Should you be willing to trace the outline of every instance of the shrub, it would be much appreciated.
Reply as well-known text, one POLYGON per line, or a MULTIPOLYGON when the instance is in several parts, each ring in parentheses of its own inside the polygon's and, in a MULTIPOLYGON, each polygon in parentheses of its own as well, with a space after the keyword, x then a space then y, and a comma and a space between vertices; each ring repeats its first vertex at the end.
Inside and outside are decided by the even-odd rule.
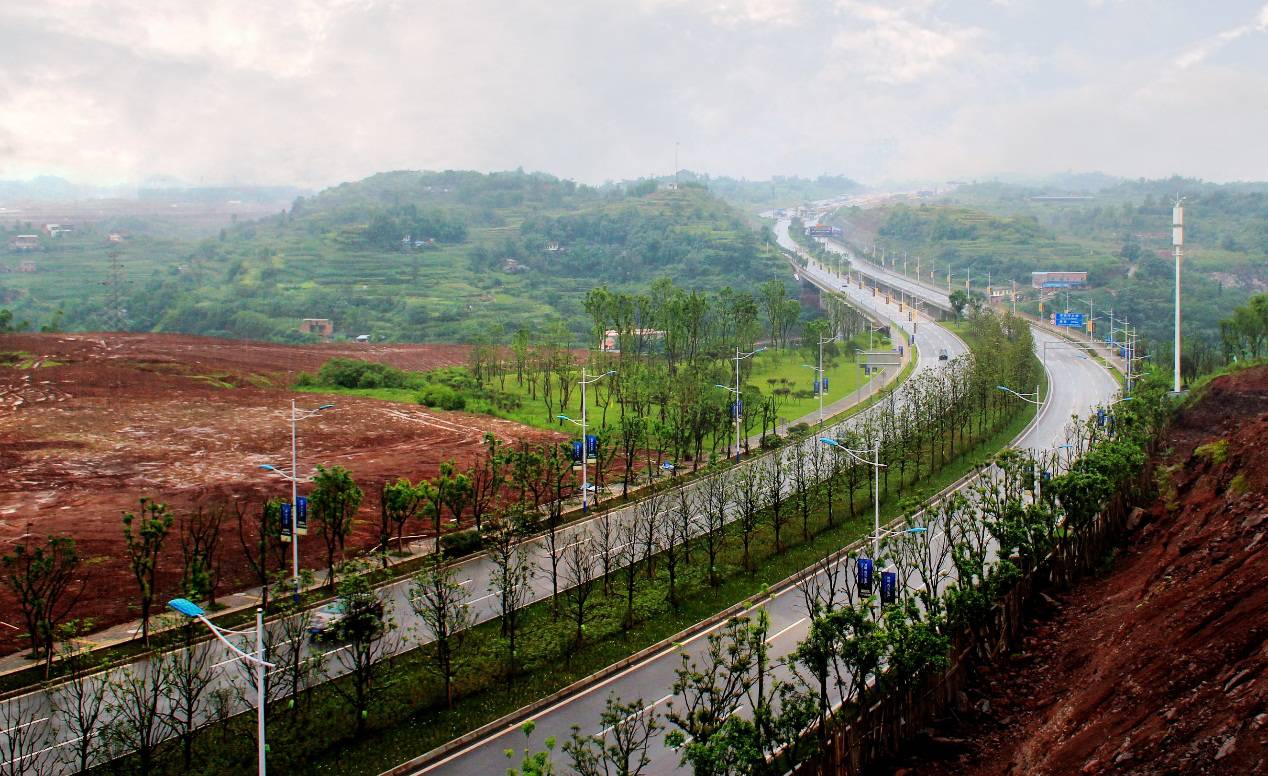
POLYGON ((473 528, 442 535, 440 539, 440 546, 447 557, 460 557, 478 551, 482 546, 482 539, 479 533, 473 528))
POLYGON ((1224 439, 1220 439, 1213 442, 1205 444, 1196 448, 1193 454, 1200 459, 1215 465, 1221 464, 1227 460, 1229 448, 1228 441, 1224 439))
POLYGON ((346 388, 395 388, 406 387, 410 376, 401 370, 382 364, 353 359, 333 358, 324 363, 318 373, 317 378, 321 385, 331 385, 346 388))
POLYGON ((447 410, 460 410, 465 407, 466 401, 464 396, 448 386, 440 384, 433 384, 425 387, 418 396, 419 403, 429 407, 447 410))

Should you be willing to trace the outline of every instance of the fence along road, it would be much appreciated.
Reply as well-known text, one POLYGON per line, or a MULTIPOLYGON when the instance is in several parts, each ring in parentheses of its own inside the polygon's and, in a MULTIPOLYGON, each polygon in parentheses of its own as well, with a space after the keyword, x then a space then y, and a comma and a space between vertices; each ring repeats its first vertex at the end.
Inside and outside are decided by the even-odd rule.
MULTIPOLYGON (((40 773, 66 773, 74 771, 56 760, 70 753, 74 739, 58 730, 52 702, 65 695, 64 688, 56 687, 6 699, 0 717, 21 718, 23 735, 34 741, 47 732, 47 741, 32 751, 25 745, 9 739, 15 728, 5 725, 0 730, 0 750, 7 758, 40 762, 40 773), (29 729, 32 724, 43 728, 29 729)), ((499 597, 488 589, 494 565, 482 555, 456 564, 456 576, 468 593, 468 601, 477 623, 493 619, 500 615, 499 597)), ((386 611, 401 627, 388 652, 396 654, 429 641, 408 601, 410 580, 402 580, 380 587, 386 611)), ((203 697, 220 688, 246 688, 246 681, 229 650, 212 640, 196 647, 208 650, 207 662, 212 666, 213 678, 203 697)), ((938 367, 937 353, 943 348, 954 356, 968 351, 962 340, 945 330, 931 325, 920 329, 922 348, 918 350, 917 371, 938 367)), ((899 313, 897 307, 856 288, 846 293, 853 303, 879 321, 889 321, 910 334, 916 326, 899 313)), ((536 571, 531 583, 531 592, 525 605, 550 597, 549 556, 544 536, 527 541, 536 571)), ((308 643, 304 645, 306 653, 321 654, 326 678, 342 676, 349 670, 338 660, 342 649, 308 643)), ((562 528, 563 546, 595 536, 598 517, 562 528)), ((637 506, 628 505, 609 512, 615 531, 635 518, 637 506)), ((151 671, 148 657, 131 663, 131 671, 144 675, 151 671)), ((829 426, 824 432, 829 435, 842 433, 846 424, 856 423, 865 413, 845 422, 829 426)), ((280 628, 275 621, 266 625, 275 644, 282 641, 280 628)), ((740 466, 767 466, 772 456, 748 459, 740 466)), ((701 479, 679 486, 695 490, 694 497, 700 499, 701 479)), ((237 714, 254 708, 240 697, 236 702, 237 714)), ((254 651, 253 634, 244 641, 243 648, 254 651)), ((93 681, 106 681, 118 675, 118 669, 93 681)), ((677 501, 676 491, 666 494, 666 502, 677 501)), ((812 422, 817 419, 817 413, 812 413, 801 420, 812 422)), ((729 520, 737 514, 736 505, 730 505, 729 520)), ((200 715, 206 721, 210 714, 204 709, 200 715)), ((788 448, 774 455, 787 456, 788 448)), ((613 571, 621 567, 614 559, 613 571)), ((802 444, 814 444, 813 437, 802 444)))
MULTIPOLYGON (((724 626, 722 622, 694 631, 689 637, 569 696, 532 715, 536 728, 532 740, 538 747, 548 735, 564 741, 574 723, 596 735, 602 734, 598 722, 607 694, 615 693, 627 702, 642 697, 647 708, 662 712, 673 699, 670 690, 683 653, 697 658, 707 646, 706 636, 724 626)), ((1072 415, 1084 416, 1097 406, 1108 402, 1118 390, 1118 382, 1102 366, 1068 349, 1051 349, 1046 363, 1050 387, 1046 401, 1035 421, 1014 441, 1017 446, 1035 450, 1049 450, 1064 442, 1066 426, 1072 415)), ((517 751, 526 745, 517 721, 442 758, 397 772, 412 774, 486 774, 503 772, 508 764, 504 751, 509 748, 517 751)), ((770 618, 769 643, 773 662, 790 653, 806 634, 808 623, 800 585, 791 585, 777 591, 761 604, 770 618)), ((966 352, 963 343, 932 321, 922 321, 919 328, 920 368, 934 368, 938 348, 946 347, 951 354, 966 352)), ((664 747, 663 737, 656 737, 649 748, 649 773, 690 772, 679 764, 679 753, 664 747)), ((892 321, 901 317, 895 303, 885 305, 883 297, 872 297, 870 291, 854 288, 844 292, 849 299, 892 321)), ((834 274, 812 264, 801 270, 810 280, 824 290, 840 291, 842 283, 834 274)), ((779 222, 775 233, 784 247, 800 254, 799 248, 788 239, 786 221, 779 222)), ((1033 327, 1037 354, 1042 354, 1042 343, 1056 338, 1033 327)), ((898 324, 910 333, 912 325, 901 319, 898 324)), ((930 541, 942 540, 939 534, 930 541)))

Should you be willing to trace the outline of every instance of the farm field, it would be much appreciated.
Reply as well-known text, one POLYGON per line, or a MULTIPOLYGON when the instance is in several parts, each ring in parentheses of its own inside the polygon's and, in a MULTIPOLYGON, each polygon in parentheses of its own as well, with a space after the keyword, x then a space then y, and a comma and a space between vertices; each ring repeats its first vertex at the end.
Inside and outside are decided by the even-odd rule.
MULTIPOLYGON (((99 627, 133 618, 118 590, 133 583, 122 555, 121 512, 136 509, 141 496, 167 502, 178 516, 202 504, 230 503, 219 551, 221 592, 243 587, 248 576, 231 504, 236 502, 255 512, 264 499, 289 495, 287 483, 258 469, 261 464, 289 465, 289 399, 299 397, 301 406, 337 401, 334 409, 301 424, 299 442, 301 472, 318 463, 347 467, 365 493, 359 524, 349 542, 349 551, 368 548, 377 543, 378 486, 387 479, 433 477, 442 461, 453 459, 463 468, 474 460, 486 431, 510 441, 564 438, 507 420, 349 396, 326 397, 294 393, 288 388, 300 370, 315 370, 332 355, 380 361, 402 369, 423 370, 463 363, 468 351, 463 346, 411 345, 372 346, 334 345, 292 346, 176 335, 108 334, 16 334, 0 337, 0 544, 8 547, 22 535, 69 534, 77 540, 82 555, 95 559, 77 612, 91 612, 99 627)), ((165 545, 159 586, 174 588, 179 576, 179 544, 174 535, 165 545)), ((300 543, 306 566, 322 567, 320 540, 300 543)), ((12 623, 17 617, 12 600, 0 597, 0 621, 12 623)), ((0 628, 0 652, 18 648, 12 629, 0 628)))

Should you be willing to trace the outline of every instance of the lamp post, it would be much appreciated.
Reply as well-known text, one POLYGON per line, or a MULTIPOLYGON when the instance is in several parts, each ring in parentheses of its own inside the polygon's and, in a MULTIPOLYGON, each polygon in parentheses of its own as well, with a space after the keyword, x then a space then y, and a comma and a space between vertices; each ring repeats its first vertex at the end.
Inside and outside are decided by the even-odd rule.
POLYGON ((1174 323, 1174 372, 1173 393, 1179 393, 1181 389, 1181 269, 1183 250, 1183 197, 1176 199, 1173 209, 1173 240, 1175 263, 1175 300, 1174 323))
MULTIPOLYGON (((838 339, 838 334, 828 338, 819 338, 818 343, 818 364, 816 372, 817 376, 817 391, 819 400, 818 417, 818 425, 822 429, 824 419, 823 414, 824 377, 823 360, 823 346, 838 339)), ((803 367, 815 370, 815 366, 802 364, 803 367)))
POLYGON ((1023 400, 1035 405, 1039 405, 1043 403, 1038 400, 1039 390, 1037 385, 1035 392, 1031 394, 1022 394, 1006 386, 1000 385, 996 385, 997 389, 1011 394, 1023 400))
POLYGON ((740 361, 764 351, 766 347, 759 347, 750 352, 742 353, 737 345, 734 359, 735 365, 735 387, 733 388, 715 383, 716 387, 730 391, 736 399, 733 408, 735 431, 735 460, 739 462, 741 455, 741 448, 740 427, 742 407, 741 402, 740 373, 740 361))
POLYGON ((265 668, 274 668, 273 664, 263 659, 264 650, 263 635, 263 608, 256 607, 256 650, 254 654, 245 652, 227 639, 225 635, 246 635, 246 632, 228 630, 219 627, 207 619, 202 608, 184 598, 174 598, 167 603, 170 608, 188 618, 200 620, 239 659, 254 666, 257 695, 257 736, 258 776, 266 775, 265 701, 265 668))
POLYGON ((875 460, 869 460, 858 454, 868 452, 868 450, 853 450, 843 445, 836 439, 825 437, 821 437, 819 442, 846 453, 856 460, 874 468, 874 481, 872 489, 874 498, 874 516, 873 559, 879 557, 879 543, 881 534, 879 520, 879 469, 886 466, 879 461, 879 440, 875 441, 871 451, 875 460))
POLYGON ((586 432, 587 424, 586 387, 608 376, 615 374, 615 370, 610 370, 587 380, 585 367, 583 365, 580 383, 581 389, 581 402, 582 418, 579 422, 565 415, 557 415, 557 419, 566 420, 580 426, 581 430, 583 480, 582 485, 582 497, 583 515, 588 514, 588 494, 589 490, 588 475, 588 438, 586 432))
MULTIPOLYGON (((272 472, 291 482, 292 488, 291 508, 298 511, 298 492, 299 472, 297 466, 297 421, 313 417, 323 411, 333 408, 335 404, 324 404, 310 410, 299 410, 294 399, 291 400, 291 468, 289 474, 271 465, 261 465, 260 469, 272 472)), ((300 583, 297 522, 298 516, 297 511, 291 516, 290 537, 292 548, 292 580, 294 600, 298 603, 300 592, 300 583)))

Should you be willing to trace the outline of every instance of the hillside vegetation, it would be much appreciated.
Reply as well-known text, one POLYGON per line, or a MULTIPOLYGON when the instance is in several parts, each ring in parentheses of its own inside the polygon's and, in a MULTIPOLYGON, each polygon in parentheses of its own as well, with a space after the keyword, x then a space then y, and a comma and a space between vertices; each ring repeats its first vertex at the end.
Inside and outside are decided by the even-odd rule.
MULTIPOLYGON (((259 221, 239 224, 198 245, 145 243, 121 249, 127 273, 124 289, 127 328, 302 342, 298 326, 302 318, 331 318, 338 336, 370 335, 377 341, 501 341, 503 330, 563 328, 578 342, 587 330, 583 296, 601 283, 617 289, 645 290, 656 277, 667 276, 690 289, 715 290, 727 285, 749 287, 779 276, 779 255, 734 209, 696 184, 659 191, 653 182, 601 190, 540 174, 453 172, 388 172, 296 200, 288 211, 259 221)), ((75 290, 81 302, 65 309, 65 326, 92 329, 111 325, 109 267, 98 254, 98 268, 61 276, 63 290, 75 290)), ((35 323, 55 308, 31 303, 23 311, 35 323)))
MULTIPOLYGON (((967 275, 976 289, 984 289, 988 276, 997 288, 1015 280, 1020 288, 1029 288, 1032 270, 1086 270, 1091 289, 1070 294, 1072 310, 1086 312, 1089 297, 1098 312, 1112 309, 1116 318, 1130 319, 1164 356, 1173 321, 1174 265, 1171 255, 1171 207, 1177 192, 1186 196, 1186 230, 1184 308, 1187 370, 1195 374, 1218 357, 1221 318, 1255 292, 1268 288, 1268 186, 1261 184, 1211 184, 1182 178, 1169 180, 1124 182, 1081 194, 1088 199, 1048 200, 1032 197, 1070 192, 993 183, 959 187, 940 202, 917 205, 897 204, 876 210, 844 209, 834 217, 860 249, 881 245, 889 255, 908 253, 908 271, 914 271, 915 257, 920 256, 926 281, 931 268, 936 282, 945 283, 948 265, 953 269, 953 283, 962 287, 967 275)), ((1056 301, 1064 308, 1064 293, 1056 301)))

